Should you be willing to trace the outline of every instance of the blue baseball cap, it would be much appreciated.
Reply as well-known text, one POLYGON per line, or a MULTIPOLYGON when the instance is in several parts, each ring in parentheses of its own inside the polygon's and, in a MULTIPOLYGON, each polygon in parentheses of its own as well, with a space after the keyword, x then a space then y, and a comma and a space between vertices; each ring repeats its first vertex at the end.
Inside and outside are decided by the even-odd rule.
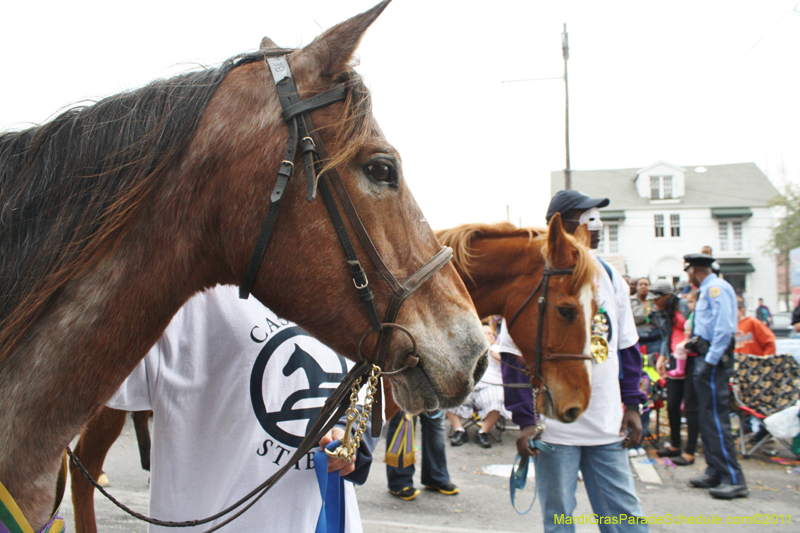
POLYGON ((557 213, 563 214, 570 210, 577 209, 584 211, 595 207, 600 208, 608 206, 611 201, 607 198, 591 198, 575 190, 561 190, 554 195, 550 202, 546 216, 546 221, 548 224, 553 216, 557 213))

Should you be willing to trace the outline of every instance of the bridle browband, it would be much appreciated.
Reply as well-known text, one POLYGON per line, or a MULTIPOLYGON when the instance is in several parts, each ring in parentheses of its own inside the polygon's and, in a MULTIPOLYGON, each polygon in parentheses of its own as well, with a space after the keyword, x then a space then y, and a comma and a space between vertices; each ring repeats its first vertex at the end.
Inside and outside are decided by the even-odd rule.
MULTIPOLYGON (((283 111, 282 117, 289 127, 289 137, 276 182, 270 197, 270 206, 240 287, 240 298, 245 299, 249 297, 270 238, 287 185, 294 172, 298 145, 301 151, 307 188, 306 200, 312 202, 319 190, 344 253, 347 266, 359 299, 363 304, 371 327, 359 337, 356 353, 358 361, 343 379, 340 385, 325 401, 320 416, 288 461, 268 479, 240 500, 221 512, 203 519, 181 522, 164 521, 148 517, 131 510, 112 497, 92 478, 69 448, 68 453, 73 461, 95 487, 116 505, 136 518, 152 524, 167 527, 189 527, 203 525, 226 516, 241 507, 237 512, 207 532, 215 531, 229 523, 249 509, 302 457, 308 453, 342 416, 348 407, 351 387, 375 366, 383 367, 393 331, 398 329, 410 338, 412 349, 401 368, 380 374, 395 375, 419 364, 416 341, 410 331, 395 322, 403 302, 452 258, 453 250, 446 246, 403 282, 399 282, 386 265, 364 226, 336 168, 327 169, 324 174, 318 174, 320 161, 329 157, 310 116, 310 112, 347 98, 348 87, 340 85, 305 100, 300 100, 286 55, 265 58, 273 77, 283 111), (371 262, 393 293, 382 320, 377 311, 367 275, 362 267, 334 197, 334 193, 371 262), (379 335, 373 360, 367 362, 362 353, 362 344, 371 332, 379 335)), ((373 410, 372 435, 379 438, 382 425, 381 380, 378 380, 378 389, 373 410)))
MULTIPOLYGON (((545 266, 541 279, 509 321, 506 326, 509 333, 513 324, 523 310, 530 302, 536 293, 541 289, 542 293, 538 300, 538 313, 536 343, 535 342, 533 369, 528 371, 532 380, 540 381, 542 390, 548 390, 541 370, 543 361, 548 360, 592 360, 592 355, 580 354, 553 353, 543 349, 543 339, 545 315, 550 276, 574 275, 574 268, 551 268, 548 261, 545 266)), ((533 384, 531 388, 538 389, 533 384)))

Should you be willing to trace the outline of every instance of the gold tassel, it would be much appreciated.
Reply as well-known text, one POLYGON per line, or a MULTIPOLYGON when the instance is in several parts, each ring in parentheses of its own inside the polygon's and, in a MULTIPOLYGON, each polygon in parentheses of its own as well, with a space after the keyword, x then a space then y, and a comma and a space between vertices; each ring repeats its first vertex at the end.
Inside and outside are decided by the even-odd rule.
POLYGON ((400 468, 409 466, 415 464, 414 441, 414 429, 413 416, 409 414, 404 414, 403 418, 397 428, 393 436, 385 456, 385 463, 391 466, 400 468))

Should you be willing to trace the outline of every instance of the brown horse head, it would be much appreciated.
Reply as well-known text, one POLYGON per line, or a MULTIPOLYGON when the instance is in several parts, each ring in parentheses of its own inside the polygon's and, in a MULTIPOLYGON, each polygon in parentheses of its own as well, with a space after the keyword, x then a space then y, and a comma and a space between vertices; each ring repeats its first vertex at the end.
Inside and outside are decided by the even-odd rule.
MULTIPOLYGON (((352 70, 353 55, 362 35, 389 2, 384 2, 369 11, 333 27, 305 47, 287 55, 302 101, 340 85, 348 86, 348 98, 313 112, 310 117, 331 157, 322 166, 336 169, 378 253, 394 276, 402 282, 438 252, 441 247, 410 192, 403 173, 401 159, 372 116, 370 96, 359 75, 352 70)), ((320 198, 310 203, 306 200, 302 168, 298 168, 285 196, 281 213, 252 292, 273 310, 298 323, 344 355, 354 358, 359 336, 370 328, 363 306, 357 298, 330 218, 320 198)), ((487 348, 467 292, 454 268, 448 264, 415 292, 403 305, 395 321, 409 330, 417 344, 421 364, 390 378, 402 407, 411 412, 459 405, 485 367, 477 361, 487 348)), ((210 134, 224 127, 219 122, 232 121, 231 110, 255 100, 259 104, 252 111, 252 123, 261 125, 256 132, 224 142, 226 150, 218 150, 216 155, 227 162, 213 164, 222 171, 214 179, 221 192, 236 187, 235 195, 242 201, 219 207, 241 222, 223 227, 225 241, 234 243, 226 259, 237 278, 245 269, 269 203, 264 194, 252 195, 253 181, 238 177, 241 167, 257 172, 278 168, 289 130, 280 117, 280 106, 268 69, 261 62, 232 71, 220 87, 206 114, 210 134), (257 147, 266 139, 278 149, 265 151, 257 147), (250 82, 255 76, 261 83, 250 82)), ((362 266, 366 269, 378 311, 382 317, 393 295, 360 243, 351 232, 362 266)), ((391 371, 401 367, 413 345, 407 334, 393 333, 384 370, 391 371)), ((373 354, 378 336, 368 334, 361 349, 368 358, 373 354)), ((260 45, 268 54, 276 45, 266 37, 260 45)), ((197 138, 203 138, 203 123, 197 138)))
POLYGON ((588 407, 591 390, 592 367, 590 361, 567 358, 548 358, 548 354, 563 354, 590 355, 591 320, 597 310, 594 295, 594 262, 586 245, 578 240, 585 238, 584 232, 578 231, 574 237, 563 230, 560 215, 551 220, 549 230, 519 229, 508 223, 492 224, 470 224, 436 232, 441 242, 455 249, 454 264, 467 285, 480 316, 501 315, 509 320, 516 315, 510 331, 511 336, 523 355, 526 367, 532 374, 536 366, 535 353, 537 337, 542 334, 541 344, 544 357, 541 363, 542 384, 532 377, 535 385, 545 392, 537 397, 537 411, 566 423, 573 421, 588 407), (550 276, 542 331, 538 332, 539 310, 538 299, 542 293, 541 285, 545 268, 558 269, 572 269, 572 274, 550 276), (534 296, 526 303, 535 288, 534 296))

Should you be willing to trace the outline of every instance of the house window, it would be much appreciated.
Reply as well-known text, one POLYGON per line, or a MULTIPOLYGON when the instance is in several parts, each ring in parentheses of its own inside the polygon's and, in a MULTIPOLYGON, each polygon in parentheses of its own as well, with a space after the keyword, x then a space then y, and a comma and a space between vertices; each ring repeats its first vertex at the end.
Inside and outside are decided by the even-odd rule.
POLYGON ((670 223, 671 237, 680 237, 680 214, 670 214, 670 223))
POLYGON ((741 252, 743 248, 742 241, 742 221, 732 221, 733 237, 733 250, 737 252, 741 252))
POLYGON ((664 237, 664 214, 654 214, 655 237, 664 237))
POLYGON ((651 200, 668 199, 674 198, 673 183, 673 176, 650 176, 650 196, 651 200))
POLYGON ((650 176, 651 199, 660 199, 660 176, 650 176))
POLYGON ((720 249, 723 253, 729 251, 730 247, 728 236, 728 221, 719 221, 719 233, 720 249))
POLYGON ((611 224, 607 226, 608 230, 608 252, 612 254, 619 253, 618 232, 618 224, 611 224))
POLYGON ((618 230, 618 224, 609 224, 604 226, 603 230, 600 233, 600 239, 597 250, 602 254, 606 253, 613 254, 619 253, 618 230))
POLYGON ((669 199, 673 198, 672 176, 665 176, 662 178, 663 182, 663 199, 669 199))

